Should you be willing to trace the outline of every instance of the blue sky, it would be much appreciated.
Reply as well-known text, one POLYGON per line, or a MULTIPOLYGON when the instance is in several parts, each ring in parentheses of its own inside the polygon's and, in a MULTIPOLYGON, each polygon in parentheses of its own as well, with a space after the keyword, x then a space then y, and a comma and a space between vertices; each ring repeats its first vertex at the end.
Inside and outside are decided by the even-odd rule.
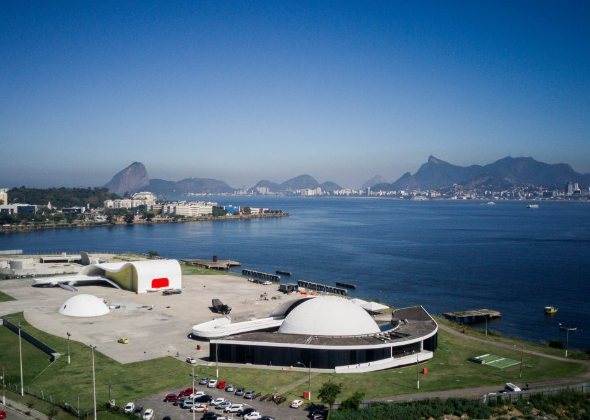
POLYGON ((377 173, 393 181, 407 171, 415 172, 430 154, 458 165, 485 164, 506 156, 530 156, 549 163, 568 162, 579 172, 590 171, 590 1, 446 1, 324 2, 310 1, 112 2, 0 1, 0 186, 97 186, 106 183, 114 173, 136 160, 146 164, 150 177, 176 180, 191 176, 222 179, 235 187, 250 186, 262 178, 280 182, 302 173, 355 188, 377 173))

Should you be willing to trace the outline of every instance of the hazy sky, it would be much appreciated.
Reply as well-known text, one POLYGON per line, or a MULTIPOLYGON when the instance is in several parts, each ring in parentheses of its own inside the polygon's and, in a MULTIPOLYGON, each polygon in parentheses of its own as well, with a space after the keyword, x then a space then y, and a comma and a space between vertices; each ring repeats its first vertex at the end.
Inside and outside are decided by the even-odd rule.
POLYGON ((415 172, 430 154, 456 164, 488 163, 508 155, 533 157, 550 163, 569 162, 578 172, 590 172, 590 1, 580 1, 357 1, 222 1, 200 2, 50 1, 0 0, 0 186, 96 186, 105 184, 113 174, 134 161, 144 162, 151 178, 178 179, 191 176, 222 179, 235 187, 250 186, 262 178, 280 182, 302 173, 355 188, 378 173, 393 181, 407 171, 415 172))

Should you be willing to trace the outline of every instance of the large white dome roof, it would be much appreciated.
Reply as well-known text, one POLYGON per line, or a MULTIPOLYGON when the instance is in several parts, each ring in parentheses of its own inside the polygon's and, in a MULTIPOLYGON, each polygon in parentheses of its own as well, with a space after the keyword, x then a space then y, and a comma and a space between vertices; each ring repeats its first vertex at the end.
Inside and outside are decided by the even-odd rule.
POLYGON ((326 336, 348 336, 372 334, 381 332, 379 327, 366 311, 349 300, 339 297, 329 296, 308 299, 294 308, 286 317, 278 331, 279 333, 326 336))
POLYGON ((92 317, 101 316, 109 313, 109 310, 106 304, 99 298, 95 296, 87 294, 78 294, 66 300, 59 310, 60 313, 67 316, 80 317, 92 317))

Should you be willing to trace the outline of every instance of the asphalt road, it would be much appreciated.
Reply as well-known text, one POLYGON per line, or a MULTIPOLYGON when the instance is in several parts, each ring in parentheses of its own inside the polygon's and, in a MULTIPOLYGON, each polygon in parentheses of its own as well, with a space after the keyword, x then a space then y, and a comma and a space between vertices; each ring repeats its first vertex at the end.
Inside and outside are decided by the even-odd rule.
MULTIPOLYGON (((295 409, 289 407, 289 402, 278 405, 271 401, 248 400, 221 389, 211 388, 207 388, 203 385, 195 385, 196 391, 203 391, 214 398, 223 397, 234 403, 242 403, 246 407, 252 407, 259 411, 262 416, 270 416, 278 420, 298 420, 307 419, 308 411, 303 408, 295 409)), ((148 397, 135 401, 136 406, 142 406, 144 410, 148 408, 154 409, 155 413, 155 419, 159 420, 166 416, 170 416, 172 420, 181 419, 191 420, 194 416, 189 410, 174 406, 172 402, 165 402, 163 401, 166 394, 171 393, 177 394, 187 387, 173 389, 148 397)), ((235 414, 226 413, 228 418, 242 419, 235 414)), ((222 410, 215 410, 213 406, 209 406, 209 411, 214 411, 223 414, 222 410)), ((200 420, 202 413, 195 413, 195 418, 200 420)))
MULTIPOLYGON (((30 418, 25 416, 17 411, 11 408, 4 406, 0 404, 0 411, 5 411, 7 415, 6 420, 10 420, 14 419, 21 420, 30 420, 30 418)), ((1 399, 0 402, 1 404, 1 399)))

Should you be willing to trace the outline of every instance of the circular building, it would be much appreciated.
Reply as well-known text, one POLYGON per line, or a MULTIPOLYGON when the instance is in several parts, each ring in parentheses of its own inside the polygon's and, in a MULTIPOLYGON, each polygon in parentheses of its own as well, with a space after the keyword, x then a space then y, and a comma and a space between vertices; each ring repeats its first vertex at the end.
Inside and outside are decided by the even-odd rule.
POLYGON ((63 315, 75 317, 95 317, 105 315, 110 312, 106 304, 99 298, 95 296, 87 294, 78 294, 66 300, 59 310, 59 312, 63 315))
POLYGON ((437 346, 438 325, 422 306, 398 309, 393 312, 391 321, 384 329, 380 328, 366 310, 347 299, 331 296, 301 299, 282 304, 271 314, 273 322, 284 317, 277 330, 251 331, 212 339, 210 343, 210 358, 219 362, 282 366, 301 366, 324 369, 332 369, 338 373, 367 372, 412 364, 430 359, 437 346))

